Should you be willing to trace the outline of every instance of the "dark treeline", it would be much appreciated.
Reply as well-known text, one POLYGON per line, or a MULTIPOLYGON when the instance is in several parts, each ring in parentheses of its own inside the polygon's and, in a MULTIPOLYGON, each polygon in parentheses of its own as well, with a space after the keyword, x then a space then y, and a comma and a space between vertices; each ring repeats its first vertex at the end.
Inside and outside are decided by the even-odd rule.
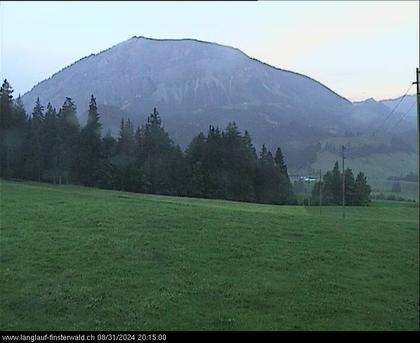
POLYGON ((193 138, 185 152, 169 138, 162 125, 158 110, 154 110, 141 127, 134 128, 129 119, 121 121, 119 136, 115 138, 108 133, 102 138, 100 118, 94 96, 90 99, 87 123, 81 128, 77 118, 75 105, 71 98, 66 98, 62 106, 58 111, 49 104, 44 108, 38 99, 30 116, 26 113, 20 97, 13 99, 13 89, 5 79, 0 91, 1 103, 0 143, 1 177, 23 179, 56 183, 69 183, 111 189, 158 194, 201 197, 278 204, 295 203, 291 185, 281 149, 277 149, 274 155, 263 146, 258 156, 247 131, 242 135, 234 123, 230 123, 224 130, 214 127, 210 127, 207 134, 201 133, 193 138))
MULTIPOLYGON (((370 201, 370 197, 371 189, 367 182, 365 175, 360 171, 356 178, 355 178, 351 169, 347 168, 344 175, 345 191, 345 205, 352 206, 367 206, 370 201)), ((342 205, 342 198, 343 190, 342 192, 343 173, 340 172, 338 162, 336 162, 332 171, 328 171, 323 177, 321 193, 322 193, 322 203, 326 205, 342 205)), ((320 182, 316 182, 312 190, 312 204, 319 204, 320 182)))

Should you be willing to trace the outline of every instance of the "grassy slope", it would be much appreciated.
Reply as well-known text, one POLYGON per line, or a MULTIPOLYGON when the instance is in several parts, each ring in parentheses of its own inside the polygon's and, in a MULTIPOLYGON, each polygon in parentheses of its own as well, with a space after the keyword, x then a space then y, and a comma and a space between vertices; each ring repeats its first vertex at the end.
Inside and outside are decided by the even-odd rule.
MULTIPOLYGON (((345 167, 351 168, 356 175, 360 170, 371 179, 385 179, 390 176, 404 176, 412 172, 417 173, 417 154, 400 152, 395 152, 388 154, 373 154, 368 157, 347 159, 345 161, 345 167)), ((334 164, 338 159, 341 169, 341 155, 331 153, 326 151, 317 153, 317 160, 312 166, 313 169, 318 170, 321 168, 323 170, 332 170, 334 164)))
POLYGON ((392 186, 395 181, 387 180, 376 180, 374 179, 369 181, 370 186, 371 185, 373 192, 378 193, 382 193, 386 196, 393 195, 398 198, 398 197, 402 197, 406 199, 410 199, 418 201, 418 182, 403 181, 399 181, 401 188, 401 192, 399 193, 392 192, 392 186))
MULTIPOLYGON (((387 180, 388 176, 404 176, 412 172, 417 173, 417 158, 416 154, 412 154, 400 152, 387 154, 373 154, 365 158, 346 159, 345 164, 345 168, 351 168, 356 176, 359 171, 364 172, 368 177, 368 181, 375 192, 387 195, 393 194, 397 197, 416 200, 418 197, 418 182, 400 182, 401 186, 401 193, 391 193, 393 181, 387 180)), ((317 153, 317 161, 311 166, 315 170, 319 170, 320 168, 324 171, 332 170, 334 164, 338 159, 341 169, 341 157, 326 151, 317 153)))
MULTIPOLYGON (((355 158, 351 156, 346 157, 345 165, 353 170, 355 175, 360 171, 364 172, 368 177, 368 181, 372 186, 375 192, 382 193, 389 195, 401 196, 408 199, 417 199, 418 195, 418 182, 406 182, 401 184, 403 191, 399 194, 391 193, 392 185, 393 182, 386 179, 391 176, 405 176, 411 172, 418 173, 417 158, 416 152, 393 152, 391 153, 382 153, 372 154, 368 156, 355 158)), ((391 145, 391 136, 378 136, 364 135, 355 137, 339 137, 331 138, 321 141, 322 147, 327 142, 335 147, 340 151, 342 145, 354 147, 391 145)), ((341 169, 341 153, 336 154, 323 150, 317 153, 316 160, 312 165, 312 169, 318 171, 322 169, 324 173, 328 170, 332 170, 334 164, 338 159, 341 169)))
POLYGON ((97 190, 79 187, 16 183, 1 181, 1 279, 0 294, 1 306, 0 329, 107 329, 170 330, 187 329, 196 330, 349 329, 418 329, 418 244, 417 209, 412 204, 378 203, 369 208, 347 208, 347 219, 342 222, 340 208, 325 208, 321 218, 317 208, 283 207, 208 200, 168 197, 97 190))

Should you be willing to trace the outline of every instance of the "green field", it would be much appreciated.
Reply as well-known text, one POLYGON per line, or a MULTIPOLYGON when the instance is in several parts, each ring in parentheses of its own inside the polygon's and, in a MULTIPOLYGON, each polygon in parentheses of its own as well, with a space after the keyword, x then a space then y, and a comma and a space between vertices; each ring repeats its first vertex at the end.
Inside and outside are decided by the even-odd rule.
MULTIPOLYGON (((345 160, 345 168, 351 168, 355 175, 361 171, 368 176, 369 181, 376 179, 386 180, 389 176, 404 176, 412 172, 417 174, 418 170, 417 161, 417 155, 414 153, 394 152, 387 154, 373 154, 368 157, 349 158, 345 160)), ((341 169, 341 155, 331 153, 326 151, 317 152, 317 157, 316 161, 312 166, 314 171, 321 169, 324 171, 332 170, 336 161, 339 161, 341 169)))
POLYGON ((377 194, 382 192, 386 196, 394 195, 396 198, 403 197, 404 199, 408 199, 418 201, 418 182, 402 181, 397 181, 401 185, 401 192, 399 193, 392 192, 392 184, 396 181, 388 180, 376 180, 374 179, 369 181, 373 192, 377 194))
POLYGON ((418 330, 419 251, 418 208, 412 203, 376 202, 367 208, 347 208, 346 220, 341 220, 341 208, 324 208, 321 217, 318 208, 262 205, 233 202, 136 194, 76 187, 1 181, 1 283, 0 292, 1 306, 0 329, 121 330, 412 330, 418 330))
MULTIPOLYGON (((419 187, 417 182, 408 182, 400 181, 401 185, 401 193, 391 193, 393 181, 388 180, 388 177, 402 177, 411 173, 418 174, 418 169, 417 152, 411 152, 395 151, 387 153, 373 153, 367 156, 360 156, 356 157, 351 155, 347 156, 345 162, 345 168, 351 168, 355 176, 361 171, 367 176, 368 182, 372 187, 374 193, 382 193, 386 196, 391 195, 417 201, 419 187)), ((341 169, 341 146, 344 145, 348 148, 361 148, 365 147, 370 148, 385 145, 391 146, 392 136, 374 136, 366 135, 347 137, 337 137, 325 139, 320 142, 324 148, 326 143, 337 149, 337 153, 332 153, 323 149, 317 152, 315 161, 311 166, 314 176, 318 178, 320 169, 324 172, 332 169, 336 161, 338 161, 341 169)))
MULTIPOLYGON (((391 195, 398 197, 403 197, 404 199, 417 200, 419 187, 417 182, 399 181, 401 186, 401 193, 391 193, 393 181, 386 179, 391 176, 404 176, 410 172, 417 173, 417 155, 400 152, 387 154, 373 154, 365 158, 350 158, 345 160, 345 167, 353 170, 354 175, 361 171, 366 175, 374 193, 382 193, 386 196, 391 195)), ((317 153, 317 161, 312 165, 314 171, 321 169, 325 172, 332 169, 336 160, 341 164, 340 156, 324 151, 317 153)), ((315 172, 313 177, 319 177, 315 172)))

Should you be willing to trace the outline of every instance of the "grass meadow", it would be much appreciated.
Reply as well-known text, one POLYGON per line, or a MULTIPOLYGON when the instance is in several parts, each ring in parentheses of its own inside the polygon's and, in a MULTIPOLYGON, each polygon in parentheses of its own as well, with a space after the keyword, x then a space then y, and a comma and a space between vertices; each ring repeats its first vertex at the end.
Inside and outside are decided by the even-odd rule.
POLYGON ((0 329, 5 330, 418 330, 419 259, 418 205, 405 202, 374 202, 366 208, 348 207, 343 221, 340 207, 324 207, 321 215, 318 207, 280 206, 128 193, 71 186, 62 186, 25 182, 1 181, 0 302, 0 329))

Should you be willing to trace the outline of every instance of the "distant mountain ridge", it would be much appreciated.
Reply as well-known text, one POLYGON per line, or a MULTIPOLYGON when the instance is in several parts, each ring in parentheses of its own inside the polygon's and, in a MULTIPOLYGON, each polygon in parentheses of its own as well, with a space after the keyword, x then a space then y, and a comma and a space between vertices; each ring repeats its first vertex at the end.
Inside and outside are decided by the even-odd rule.
POLYGON ((401 113, 405 113, 408 112, 408 115, 411 116, 416 115, 417 107, 416 109, 415 102, 417 101, 415 93, 411 95, 408 95, 401 101, 402 96, 396 98, 380 100, 380 102, 386 106, 391 110, 399 103, 397 110, 397 111, 401 113))
MULTIPOLYGON (((251 57, 246 54, 239 49, 235 47, 214 42, 210 42, 196 39, 189 38, 173 39, 164 39, 150 38, 142 36, 133 36, 130 40, 137 39, 141 39, 153 41, 158 41, 167 42, 171 41, 175 42, 180 41, 188 41, 200 43, 205 44, 209 44, 221 47, 235 50, 250 59, 273 69, 290 73, 295 74, 299 76, 304 77, 319 84, 327 89, 331 92, 345 100, 349 102, 349 100, 335 92, 330 88, 318 81, 306 75, 296 72, 289 70, 284 69, 271 65, 256 58, 251 57)), ((97 56, 104 53, 125 42, 121 42, 109 48, 103 50, 97 53, 93 53, 82 58, 63 68, 59 71, 55 73, 50 77, 40 82, 33 87, 30 91, 24 94, 29 93, 40 84, 51 79, 59 73, 88 58, 97 56)))
POLYGON ((235 121, 241 130, 248 130, 257 146, 265 144, 272 149, 280 145, 284 149, 286 158, 292 166, 301 167, 309 163, 306 155, 319 140, 350 131, 365 132, 370 124, 384 119, 389 109, 383 104, 368 102, 352 103, 321 83, 307 76, 275 67, 248 56, 237 48, 193 39, 154 39, 135 36, 110 48, 83 58, 63 69, 35 86, 21 97, 26 108, 30 112, 38 96, 44 105, 49 102, 58 109, 67 97, 71 97, 77 105, 79 116, 83 124, 90 95, 94 94, 97 99, 104 130, 110 129, 113 134, 117 134, 121 116, 130 117, 138 126, 155 106, 160 111, 165 127, 175 142, 185 147, 198 132, 207 130, 209 125, 226 126, 229 121, 235 121))

